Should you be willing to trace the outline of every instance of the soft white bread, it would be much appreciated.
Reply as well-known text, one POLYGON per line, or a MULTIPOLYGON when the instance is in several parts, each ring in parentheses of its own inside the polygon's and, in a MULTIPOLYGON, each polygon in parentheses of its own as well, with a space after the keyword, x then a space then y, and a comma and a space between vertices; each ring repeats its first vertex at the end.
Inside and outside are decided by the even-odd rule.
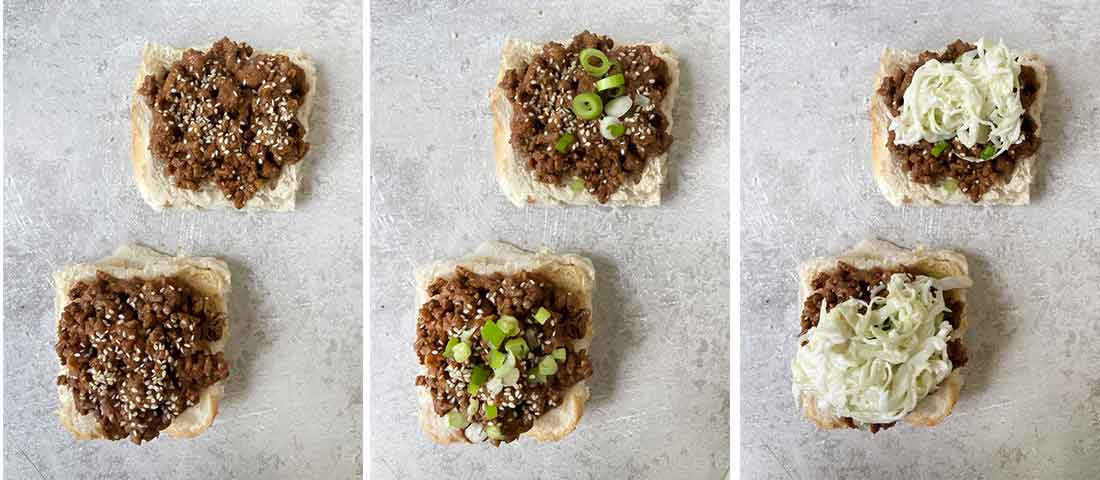
MULTIPOLYGON (((839 256, 814 258, 802 264, 799 269, 800 283, 800 306, 813 292, 812 281, 818 274, 836 270, 838 262, 843 262, 859 269, 870 269, 875 267, 908 266, 923 274, 933 277, 957 276, 969 278, 967 259, 962 254, 947 250, 931 250, 921 245, 911 251, 882 240, 865 240, 848 252, 839 256)), ((919 402, 916 407, 904 420, 909 423, 918 426, 934 426, 943 421, 951 412, 958 398, 963 381, 962 373, 957 367, 935 390, 919 402)), ((846 428, 849 424, 831 413, 818 408, 817 401, 811 393, 803 392, 800 398, 803 413, 822 429, 846 428)), ((958 314, 958 326, 950 335, 950 339, 961 339, 965 333, 969 323, 967 314, 966 289, 953 289, 945 292, 946 300, 958 302, 962 307, 958 314)))
MULTIPOLYGON (((881 56, 879 68, 870 102, 870 114, 872 129, 872 172, 881 192, 893 206, 908 205, 921 206, 964 205, 974 204, 960 188, 949 192, 940 186, 921 184, 911 181, 909 175, 902 170, 901 161, 887 147, 891 115, 886 100, 878 91, 884 79, 918 60, 919 52, 915 52, 885 48, 881 56)), ((1036 173, 1036 154, 1017 162, 1016 170, 1007 182, 993 187, 978 201, 977 205, 1025 205, 1030 203, 1030 186, 1036 173)), ((1024 53, 1022 63, 1035 69, 1039 87, 1035 100, 1028 109, 1036 125, 1036 134, 1041 136, 1041 113, 1047 86, 1048 72, 1036 53, 1024 53)))
MULTIPOLYGON (((149 206, 158 211, 168 208, 192 210, 217 209, 227 209, 236 210, 232 202, 226 199, 219 188, 209 181, 197 192, 176 187, 174 181, 166 175, 160 162, 153 155, 149 148, 152 112, 138 92, 146 76, 168 68, 175 62, 181 59, 186 50, 148 42, 143 48, 141 65, 134 82, 131 109, 131 121, 133 140, 132 152, 133 174, 143 199, 149 206)), ((284 167, 278 179, 255 194, 241 210, 256 211, 260 210, 291 211, 295 209, 295 197, 299 182, 299 171, 304 160, 284 167)), ((253 55, 263 54, 284 55, 304 71, 309 89, 296 116, 308 138, 309 129, 309 118, 316 89, 316 66, 301 50, 257 51, 253 55)), ((208 50, 212 45, 191 47, 201 51, 208 50)))
MULTIPOLYGON (((453 276, 456 267, 461 267, 479 274, 505 273, 511 274, 523 271, 537 272, 545 276, 557 286, 581 296, 587 309, 591 312, 595 273, 591 260, 574 254, 555 255, 545 250, 536 253, 523 250, 507 243, 490 241, 482 244, 468 256, 455 260, 439 261, 417 268, 415 275, 417 309, 428 301, 427 288, 436 278, 453 276)), ((566 392, 562 403, 536 419, 533 428, 522 434, 542 442, 560 440, 575 429, 583 415, 589 393, 586 382, 582 381, 573 386, 566 392)), ((451 443, 466 442, 463 430, 448 427, 446 419, 435 413, 430 392, 427 387, 419 386, 417 390, 419 423, 424 431, 437 443, 451 443)), ((592 342, 594 317, 584 337, 572 345, 575 350, 587 350, 592 342)), ((426 372, 426 368, 422 366, 421 373, 426 372)))
MULTIPOLYGON (((552 206, 557 205, 601 205, 596 196, 583 189, 576 193, 567 185, 556 186, 537 181, 518 156, 510 143, 513 109, 506 92, 499 86, 507 71, 529 62, 543 47, 532 42, 510 39, 505 42, 496 84, 490 94, 491 106, 494 117, 494 157, 497 180, 509 200, 517 207, 528 205, 552 206)), ((646 207, 659 206, 661 199, 661 186, 666 175, 668 152, 648 161, 637 183, 627 182, 616 191, 604 205, 614 207, 635 206, 646 207)), ((668 92, 658 107, 668 120, 668 129, 672 129, 673 119, 672 112, 679 85, 680 72, 677 61, 669 47, 662 43, 647 44, 656 56, 663 60, 668 66, 669 78, 668 92)))
MULTIPOLYGON (((54 275, 56 321, 60 323, 62 311, 69 301, 68 292, 77 282, 94 280, 97 269, 120 279, 139 277, 175 276, 183 280, 197 292, 214 300, 218 308, 227 314, 221 338, 209 345, 213 352, 223 352, 228 339, 230 318, 227 303, 230 292, 230 272, 226 263, 216 258, 202 257, 169 256, 138 245, 124 245, 116 250, 112 255, 90 264, 77 264, 68 266, 54 275)), ((202 392, 198 403, 181 412, 164 432, 176 437, 195 437, 204 432, 212 423, 218 412, 218 406, 224 391, 224 380, 209 387, 202 392)), ((78 440, 105 439, 99 424, 93 415, 80 415, 76 408, 71 390, 66 386, 58 386, 60 404, 58 414, 63 424, 78 440)), ((61 374, 68 374, 66 367, 62 367, 61 374)))

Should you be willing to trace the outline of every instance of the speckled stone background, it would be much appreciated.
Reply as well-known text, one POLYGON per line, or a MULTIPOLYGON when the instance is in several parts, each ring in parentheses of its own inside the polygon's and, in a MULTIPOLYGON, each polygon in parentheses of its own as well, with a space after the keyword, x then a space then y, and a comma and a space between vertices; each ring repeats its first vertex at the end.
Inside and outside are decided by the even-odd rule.
POLYGON ((596 8, 593 2, 542 2, 538 7, 519 2, 386 2, 372 3, 371 342, 372 478, 514 478, 518 472, 534 478, 722 478, 728 468, 728 265, 728 10, 724 2, 613 2, 596 8), (418 366, 412 347, 415 331, 413 268, 434 259, 461 256, 490 238, 509 241, 528 248, 545 247, 590 256, 596 267, 594 369, 589 406, 577 430, 562 442, 542 445, 527 439, 497 449, 484 445, 436 446, 420 431, 415 414, 415 378, 418 366), (505 199, 495 180, 491 150, 492 121, 488 98, 498 71, 500 50, 507 36, 543 41, 566 40, 586 27, 622 42, 665 41, 681 59, 683 87, 677 103, 665 204, 655 209, 515 208, 505 199))
POLYGON ((1043 478, 1088 479, 1100 477, 1100 329, 1096 290, 1100 277, 1100 209, 1097 126, 1100 115, 1100 92, 1097 88, 1100 4, 1084 2, 1020 2, 1019 6, 956 2, 905 2, 908 6, 887 6, 880 2, 834 2, 816 7, 797 2, 746 2, 742 10, 742 299, 742 477, 754 479, 883 478, 1043 478), (798 333, 797 265, 809 257, 842 252, 863 238, 876 236, 909 245, 918 243, 955 248, 967 255, 975 285, 970 294, 971 328, 965 337, 971 352, 964 388, 954 413, 932 430, 904 425, 873 435, 858 431, 820 432, 799 413, 790 390, 790 366, 798 333), (972 41, 983 35, 1040 53, 1051 72, 1044 113, 1040 168, 1030 207, 894 209, 881 197, 871 177, 868 105, 881 48, 938 49, 959 37, 972 41))
POLYGON ((5 180, 4 465, 6 478, 133 478, 358 478, 361 471, 362 393, 362 135, 362 12, 358 3, 322 1, 253 2, 231 5, 226 2, 29 2, 5 1, 5 180), (195 440, 180 440, 163 436, 148 444, 75 441, 57 420, 55 329, 51 273, 68 263, 93 261, 131 240, 165 251, 225 258, 232 272, 230 376, 220 414, 210 430, 195 440), (184 46, 207 42, 225 35, 260 48, 301 47, 318 62, 317 100, 297 211, 289 214, 241 214, 234 212, 155 212, 144 204, 131 178, 129 109, 132 83, 146 40, 184 46))

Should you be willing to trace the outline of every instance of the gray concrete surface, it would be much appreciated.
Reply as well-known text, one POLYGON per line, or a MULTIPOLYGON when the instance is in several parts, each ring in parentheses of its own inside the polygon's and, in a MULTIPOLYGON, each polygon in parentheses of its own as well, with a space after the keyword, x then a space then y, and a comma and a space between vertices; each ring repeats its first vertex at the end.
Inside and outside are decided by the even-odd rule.
POLYGON ((357 2, 254 2, 232 5, 221 2, 9 2, 5 4, 5 143, 4 465, 6 478, 111 478, 359 478, 361 469, 362 168, 362 14, 357 2), (57 368, 51 272, 68 263, 93 261, 131 240, 165 251, 220 256, 228 262, 233 276, 229 353, 231 372, 221 412, 211 429, 193 441, 162 437, 140 448, 128 442, 75 442, 55 417, 57 368), (320 78, 298 211, 290 214, 156 213, 143 203, 130 175, 130 87, 146 40, 185 46, 208 41, 224 35, 262 47, 299 46, 317 60, 320 78))
POLYGON ((1091 479, 1100 474, 1100 351, 1096 288, 1100 280, 1100 210, 1097 126, 1100 98, 1097 88, 1100 4, 1081 2, 1019 2, 1017 6, 964 2, 905 2, 905 7, 879 2, 834 2, 810 7, 801 2, 748 2, 742 9, 742 299, 742 479, 895 478, 1042 478, 1091 479), (789 363, 795 351, 798 326, 797 264, 810 256, 837 253, 872 235, 908 244, 922 243, 959 249, 968 256, 975 285, 971 292, 971 328, 966 337, 971 353, 966 385, 953 415, 932 430, 902 426, 874 435, 856 431, 819 432, 798 413, 790 391, 789 363), (868 101, 881 49, 888 45, 912 49, 939 48, 958 37, 974 40, 982 34, 1037 51, 1050 67, 1050 87, 1043 116, 1043 142, 1034 203, 1026 208, 893 209, 879 194, 870 175, 868 101))
POLYGON ((615 2, 597 7, 591 2, 544 2, 535 7, 519 2, 387 2, 372 3, 371 337, 372 478, 551 478, 722 478, 728 467, 728 191, 728 11, 723 2, 615 2), (412 348, 416 317, 412 273, 415 266, 433 259, 462 255, 489 238, 583 254, 593 259, 596 268, 594 369, 589 407, 576 432, 559 443, 541 445, 527 439, 496 449, 484 445, 436 446, 419 430, 415 415, 416 358, 412 348), (585 28, 608 34, 620 42, 661 40, 670 44, 682 61, 683 85, 676 111, 666 203, 659 208, 614 210, 591 208, 518 209, 509 204, 495 182, 491 153, 492 120, 487 98, 498 71, 500 49, 507 35, 544 41, 567 39, 585 28))

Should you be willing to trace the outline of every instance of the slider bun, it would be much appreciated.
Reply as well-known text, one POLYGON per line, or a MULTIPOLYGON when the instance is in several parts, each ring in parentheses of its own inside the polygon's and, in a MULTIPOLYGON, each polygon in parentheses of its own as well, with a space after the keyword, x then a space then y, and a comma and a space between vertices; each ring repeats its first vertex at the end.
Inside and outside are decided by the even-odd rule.
MULTIPOLYGON (((545 276, 558 287, 582 296, 586 309, 592 312, 592 294, 595 278, 594 267, 589 259, 573 254, 555 255, 547 251, 529 252, 504 242, 490 241, 484 243, 468 256, 455 260, 440 261, 418 268, 415 273, 417 310, 428 301, 427 288, 437 278, 453 276, 455 269, 459 266, 476 273, 485 275, 495 273, 512 274, 522 271, 536 272, 545 276)), ((585 381, 581 381, 565 392, 562 403, 546 412, 535 420, 533 428, 520 435, 544 442, 561 440, 575 429, 583 415, 589 392, 585 381)), ((444 444, 466 442, 463 430, 449 427, 445 417, 438 416, 435 412, 430 391, 427 387, 417 386, 418 417, 421 427, 433 441, 444 444)), ((587 350, 592 341, 595 319, 594 315, 584 338, 573 342, 574 350, 587 350)), ((420 373, 424 374, 427 370, 422 364, 420 373)))

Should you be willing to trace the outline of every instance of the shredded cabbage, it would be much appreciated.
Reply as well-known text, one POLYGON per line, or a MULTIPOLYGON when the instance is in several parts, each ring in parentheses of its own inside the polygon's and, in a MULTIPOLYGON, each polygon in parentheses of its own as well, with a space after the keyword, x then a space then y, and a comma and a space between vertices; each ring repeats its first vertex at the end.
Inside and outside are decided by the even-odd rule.
POLYGON ((967 277, 951 277, 940 279, 898 273, 891 276, 882 295, 881 289, 873 292, 869 303, 852 297, 828 311, 823 304, 819 324, 800 337, 800 347, 792 364, 794 396, 798 399, 803 391, 811 393, 817 398, 819 408, 841 417, 849 417, 860 423, 889 423, 901 419, 914 409, 919 401, 935 389, 950 373, 953 367, 946 353, 951 326, 943 317, 948 311, 942 289, 968 287, 971 283, 967 277))
MULTIPOLYGON (((903 95, 903 105, 898 117, 892 119, 889 129, 895 132, 895 144, 911 145, 923 140, 934 143, 956 137, 966 148, 980 144, 991 144, 997 149, 993 157, 999 155, 1021 140, 1022 117, 1025 112, 1021 103, 1019 78, 1021 59, 1018 53, 1005 47, 1003 41, 995 45, 983 38, 976 43, 976 49, 964 53, 953 63, 943 63, 937 60, 929 60, 915 71, 912 80, 903 95)), ((963 156, 967 160, 974 162, 987 161, 980 158, 963 156)))

